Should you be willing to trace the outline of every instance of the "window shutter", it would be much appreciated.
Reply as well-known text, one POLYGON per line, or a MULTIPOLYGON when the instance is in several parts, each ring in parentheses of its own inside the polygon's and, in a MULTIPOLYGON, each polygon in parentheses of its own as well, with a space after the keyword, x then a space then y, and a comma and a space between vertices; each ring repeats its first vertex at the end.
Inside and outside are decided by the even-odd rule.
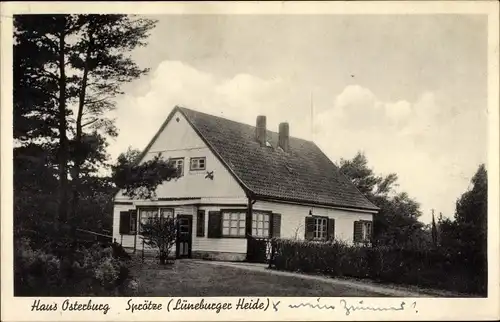
POLYGON ((354 232, 353 237, 354 235, 354 241, 355 243, 360 242, 362 242, 362 222, 360 221, 355 221, 354 224, 354 232))
POLYGON ((129 210, 130 219, 129 224, 130 233, 136 234, 137 232, 137 210, 135 209, 131 209, 133 210, 129 210), (134 230, 130 229, 132 225, 133 222, 134 224, 134 230))
POLYGON ((122 234, 129 234, 130 232, 130 215, 129 211, 121 211, 120 214, 120 220, 119 233, 122 234))
POLYGON ((305 239, 308 240, 312 240, 314 237, 314 228, 315 218, 313 217, 307 216, 305 219, 305 239))
POLYGON ((335 239, 335 219, 331 218, 329 218, 328 221, 328 239, 331 240, 335 239))
POLYGON ((203 210, 199 210, 197 216, 197 229, 196 236, 199 237, 204 237, 205 235, 205 211, 203 210))
POLYGON ((220 238, 222 234, 222 217, 220 212, 218 211, 209 211, 208 228, 208 233, 207 237, 210 238, 220 238))
POLYGON ((271 237, 275 238, 279 238, 281 233, 281 214, 273 213, 272 216, 271 235, 271 237))

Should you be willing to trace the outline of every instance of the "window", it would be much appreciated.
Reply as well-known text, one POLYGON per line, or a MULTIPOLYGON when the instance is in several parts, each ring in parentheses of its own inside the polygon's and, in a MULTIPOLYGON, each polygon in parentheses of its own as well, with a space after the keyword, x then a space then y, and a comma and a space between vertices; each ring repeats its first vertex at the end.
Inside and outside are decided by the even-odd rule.
POLYGON ((192 171, 205 170, 206 168, 206 158, 204 157, 196 157, 190 159, 190 170, 192 171))
MULTIPOLYGON (((139 208, 140 224, 143 225, 151 222, 154 218, 158 218, 158 217, 160 213, 160 220, 164 219, 162 218, 173 217, 174 213, 173 209, 169 208, 155 207, 146 207, 144 208, 139 208)), ((139 231, 142 231, 142 227, 141 230, 139 231)))
POLYGON ((313 238, 316 239, 326 239, 327 237, 327 218, 319 217, 314 217, 314 223, 313 238))
POLYGON ((132 235, 136 234, 137 220, 137 210, 135 209, 131 209, 127 211, 120 211, 119 232, 121 235, 128 234, 132 235))
POLYGON ((262 213, 254 212, 252 218, 253 218, 252 223, 252 235, 258 237, 268 237, 270 236, 269 229, 270 218, 269 214, 265 213, 262 213))
POLYGON ((136 232, 137 222, 137 218, 136 214, 135 216, 131 214, 130 217, 130 232, 131 234, 135 234, 136 232))
POLYGON ((371 221, 367 221, 361 220, 363 221, 355 221, 354 224, 354 242, 361 243, 366 243, 371 241, 372 237, 372 223, 371 221))
POLYGON ((222 235, 230 237, 245 237, 246 233, 245 230, 246 226, 245 221, 246 223, 246 212, 236 211, 226 211, 223 213, 222 224, 223 222, 222 229, 222 235))
POLYGON ((199 237, 204 237, 205 235, 205 211, 203 210, 199 210, 197 214, 197 229, 196 236, 199 237))
POLYGON ((184 158, 171 158, 170 161, 173 165, 178 171, 179 176, 183 176, 184 168, 184 158))
POLYGON ((371 239, 371 233, 372 227, 371 229, 372 223, 368 221, 364 221, 362 225, 362 241, 370 241, 371 239))

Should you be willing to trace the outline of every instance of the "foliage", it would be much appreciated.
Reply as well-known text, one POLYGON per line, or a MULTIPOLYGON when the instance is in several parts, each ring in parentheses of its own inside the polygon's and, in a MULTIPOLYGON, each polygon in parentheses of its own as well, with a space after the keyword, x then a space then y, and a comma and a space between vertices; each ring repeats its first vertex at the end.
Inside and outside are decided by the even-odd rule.
POLYGON ((334 277, 368 278, 382 282, 415 285, 426 287, 441 288, 454 291, 486 295, 486 284, 484 279, 476 274, 470 267, 475 265, 480 258, 473 252, 462 253, 444 247, 440 248, 393 247, 383 246, 373 247, 353 246, 337 241, 322 242, 300 241, 288 239, 272 239, 273 251, 271 265, 280 270, 295 271, 322 274, 334 277))
POLYGON ((177 231, 177 220, 174 218, 169 216, 167 217, 159 217, 151 218, 145 223, 141 224, 141 237, 146 245, 153 248, 158 249, 159 254, 160 264, 166 264, 167 259, 169 256, 176 241, 177 231))
POLYGON ((475 260, 469 263, 470 269, 474 271, 477 277, 483 281, 487 281, 487 202, 488 187, 487 178, 487 172, 484 164, 481 164, 471 180, 471 189, 463 193, 456 203, 456 208, 454 220, 440 216, 438 219, 438 238, 440 246, 452 249, 458 252, 470 254, 474 254, 475 260))
POLYGON ((14 273, 14 291, 16 296, 92 296, 119 295, 122 288, 128 284, 129 272, 125 262, 116 256, 116 247, 103 247, 99 245, 93 245, 89 247, 79 246, 73 249, 66 249, 67 252, 72 251, 74 255, 71 261, 68 256, 60 256, 60 254, 52 253, 53 245, 36 248, 27 238, 22 238, 15 244, 14 273))
POLYGON ((155 26, 155 21, 127 15, 81 15, 18 15, 14 17, 14 84, 14 136, 19 144, 42 144, 50 147, 58 171, 59 189, 58 204, 60 220, 64 223, 68 221, 68 191, 72 191, 71 198, 71 216, 76 217, 80 195, 82 177, 95 173, 106 164, 106 138, 116 136, 117 132, 112 119, 108 118, 109 113, 115 106, 115 98, 122 93, 120 89, 122 84, 129 82, 147 73, 149 69, 142 69, 127 55, 137 47, 144 46, 149 32, 155 26), (68 170, 72 180, 68 182, 68 170))
POLYGON ((164 160, 160 153, 149 160, 138 164, 140 152, 129 148, 125 153, 120 154, 116 163, 112 168, 112 177, 114 182, 119 189, 125 190, 124 194, 132 198, 145 199, 150 199, 156 196, 155 192, 158 186, 165 181, 178 177, 178 171, 168 160, 164 160))
POLYGON ((340 163, 340 171, 350 179, 358 189, 362 193, 373 203, 380 208, 379 212, 374 216, 374 242, 379 245, 404 245, 406 244, 415 245, 431 244, 431 240, 423 225, 418 219, 421 216, 420 205, 405 192, 396 193, 398 176, 394 173, 385 176, 376 175, 368 166, 368 161, 363 153, 358 152, 352 160, 348 160, 342 159, 340 163))

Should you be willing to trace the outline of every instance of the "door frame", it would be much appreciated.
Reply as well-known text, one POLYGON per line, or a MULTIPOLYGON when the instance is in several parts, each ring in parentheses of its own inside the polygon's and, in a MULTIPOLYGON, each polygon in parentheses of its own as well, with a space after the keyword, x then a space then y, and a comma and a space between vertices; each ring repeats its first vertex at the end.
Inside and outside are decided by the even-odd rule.
POLYGON ((193 215, 185 214, 178 214, 177 217, 177 225, 176 248, 176 258, 191 258, 192 252, 193 227, 193 215), (183 236, 181 239, 180 224, 180 220, 182 219, 188 219, 189 223, 187 237, 183 236), (187 242, 188 244, 188 250, 187 255, 180 255, 179 251, 180 249, 180 242, 187 242))

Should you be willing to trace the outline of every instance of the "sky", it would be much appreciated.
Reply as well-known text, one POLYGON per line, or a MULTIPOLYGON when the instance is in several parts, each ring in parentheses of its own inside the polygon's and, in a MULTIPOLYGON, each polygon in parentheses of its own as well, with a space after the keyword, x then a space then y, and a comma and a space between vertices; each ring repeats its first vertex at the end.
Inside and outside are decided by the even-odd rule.
POLYGON ((114 159, 129 147, 143 149, 158 129, 174 106, 179 105, 253 125, 257 115, 266 115, 269 130, 277 131, 279 122, 287 121, 290 125, 290 135, 312 140, 335 162, 351 158, 359 151, 364 152, 372 169, 378 174, 398 173, 398 191, 404 191, 421 204, 423 222, 430 223, 432 209, 448 217, 453 217, 456 199, 469 188, 470 180, 480 163, 486 163, 487 156, 487 16, 463 15, 163 15, 147 17, 159 20, 146 47, 136 49, 130 56, 142 67, 150 67, 150 73, 123 87, 125 94, 117 99, 117 109, 113 112, 119 132, 119 137, 110 143, 109 152, 114 159))

